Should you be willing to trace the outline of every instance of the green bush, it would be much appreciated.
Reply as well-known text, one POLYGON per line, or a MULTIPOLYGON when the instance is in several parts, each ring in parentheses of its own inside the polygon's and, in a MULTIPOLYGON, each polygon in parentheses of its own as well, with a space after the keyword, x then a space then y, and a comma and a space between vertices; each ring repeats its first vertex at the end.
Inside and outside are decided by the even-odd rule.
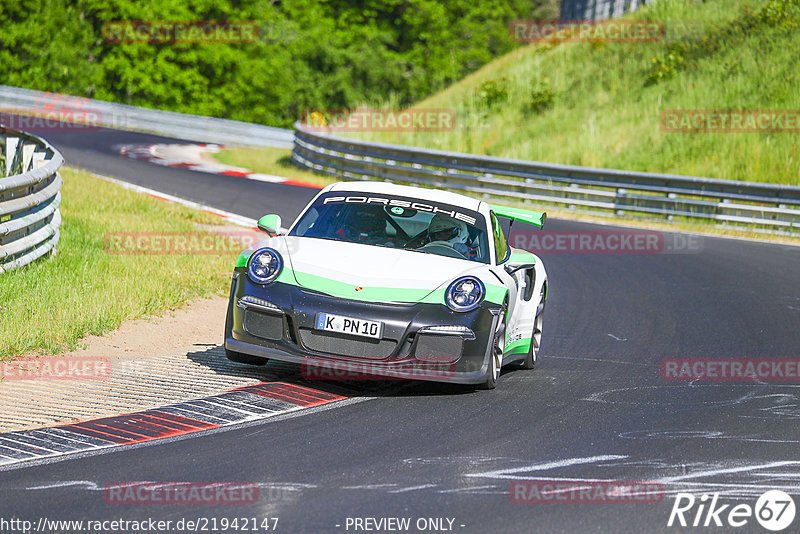
POLYGON ((529 99, 527 105, 527 112, 534 114, 539 114, 552 107, 556 96, 554 91, 548 86, 544 84, 538 84, 531 90, 529 99))
POLYGON ((488 110, 508 100, 508 80, 505 76, 499 78, 485 81, 477 89, 475 95, 478 107, 483 110, 488 110))
POLYGON ((699 59, 711 56, 724 47, 729 47, 754 33, 759 33, 770 28, 777 28, 787 30, 794 30, 800 27, 800 0, 770 0, 756 12, 744 6, 739 16, 724 26, 707 29, 699 38, 670 44, 663 56, 652 58, 652 65, 645 81, 646 87, 671 78, 680 70, 695 65, 699 59))

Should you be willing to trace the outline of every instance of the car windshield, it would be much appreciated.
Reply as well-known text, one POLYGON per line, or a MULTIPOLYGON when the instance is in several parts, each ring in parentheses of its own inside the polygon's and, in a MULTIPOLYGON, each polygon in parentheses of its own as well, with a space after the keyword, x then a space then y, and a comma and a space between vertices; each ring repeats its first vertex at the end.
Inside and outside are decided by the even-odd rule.
POLYGON ((429 201, 388 195, 366 196, 362 193, 334 192, 320 196, 304 213, 288 234, 292 236, 318 238, 400 249, 489 263, 488 241, 484 218, 477 212, 463 208, 429 201))

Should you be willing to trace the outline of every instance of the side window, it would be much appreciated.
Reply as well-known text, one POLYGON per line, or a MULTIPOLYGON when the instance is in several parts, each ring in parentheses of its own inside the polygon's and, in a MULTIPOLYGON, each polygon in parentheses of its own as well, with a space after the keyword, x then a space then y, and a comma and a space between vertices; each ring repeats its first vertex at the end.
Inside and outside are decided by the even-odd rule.
POLYGON ((492 230, 494 239, 496 258, 498 264, 504 261, 508 255, 508 247, 506 239, 495 213, 491 212, 491 216, 492 230))
POLYGON ((321 229, 314 229, 318 231, 316 232, 309 231, 314 227, 314 223, 319 219, 319 213, 317 208, 312 208, 308 213, 298 224, 296 231, 299 235, 312 235, 317 236, 320 230, 321 229))

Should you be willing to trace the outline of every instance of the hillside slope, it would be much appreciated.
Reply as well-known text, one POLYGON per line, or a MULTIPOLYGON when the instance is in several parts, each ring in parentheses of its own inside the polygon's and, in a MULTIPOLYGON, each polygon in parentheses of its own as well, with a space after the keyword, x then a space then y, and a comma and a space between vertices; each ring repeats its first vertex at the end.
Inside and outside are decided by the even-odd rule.
POLYGON ((800 31, 800 0, 707 0, 702 4, 691 0, 661 0, 627 18, 663 21, 666 38, 651 43, 566 43, 530 44, 494 61, 444 91, 415 105, 420 108, 453 108, 456 114, 455 129, 443 132, 375 133, 348 134, 370 139, 464 152, 559 163, 800 185, 800 128, 791 132, 729 133, 677 133, 665 131, 661 124, 662 113, 671 110, 794 110, 794 119, 788 118, 783 127, 795 125, 800 104, 800 31))

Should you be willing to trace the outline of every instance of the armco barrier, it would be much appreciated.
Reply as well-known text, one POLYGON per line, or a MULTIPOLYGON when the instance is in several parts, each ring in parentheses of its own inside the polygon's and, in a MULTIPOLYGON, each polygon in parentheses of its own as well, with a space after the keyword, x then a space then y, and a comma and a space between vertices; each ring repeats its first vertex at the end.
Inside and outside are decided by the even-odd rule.
MULTIPOLYGON (((144 108, 91 99, 70 97, 70 96, 0 85, 0 113, 12 114, 16 113, 43 116, 58 116, 60 112, 77 111, 85 115, 91 113, 91 125, 99 127, 146 132, 183 140, 233 145, 270 146, 282 148, 292 148, 293 131, 244 122, 144 108)), ((20 129, 30 130, 22 125, 20 129)))
POLYGON ((59 209, 61 198, 60 189, 63 183, 58 171, 64 160, 59 152, 42 139, 22 132, 0 128, 0 274, 28 264, 54 250, 59 240, 59 228, 61 220, 59 209))
POLYGON ((646 4, 651 4, 653 0, 561 0, 560 13, 561 20, 603 20, 611 18, 619 17, 626 13, 635 11, 640 7, 646 4))
POLYGON ((633 215, 671 219, 676 217, 708 220, 726 224, 752 225, 791 232, 800 230, 800 187, 674 175, 581 167, 500 158, 365 141, 309 131, 296 122, 292 161, 299 166, 344 179, 357 180, 379 179, 459 191, 504 203, 523 205, 552 204, 572 210, 588 211, 602 215, 633 215))

